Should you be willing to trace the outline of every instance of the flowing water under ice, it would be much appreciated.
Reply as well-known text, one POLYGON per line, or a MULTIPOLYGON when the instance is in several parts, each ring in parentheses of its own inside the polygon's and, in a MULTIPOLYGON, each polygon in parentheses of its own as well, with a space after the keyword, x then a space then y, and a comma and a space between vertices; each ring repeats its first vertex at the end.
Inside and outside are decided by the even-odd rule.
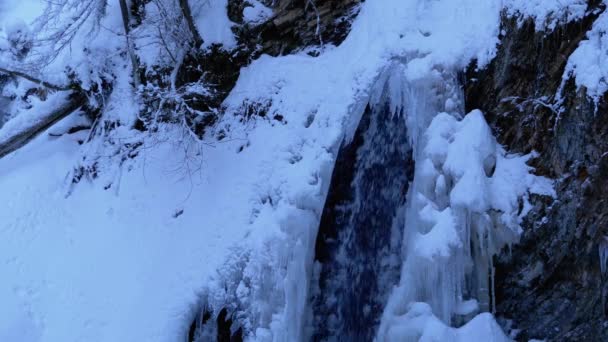
POLYGON ((368 105, 352 142, 341 148, 332 180, 332 187, 328 195, 327 204, 322 216, 316 247, 317 272, 319 279, 319 288, 314 299, 315 323, 315 340, 339 336, 343 340, 370 341, 375 333, 374 324, 378 323, 390 286, 398 280, 400 233, 403 222, 402 208, 413 174, 412 150, 407 140, 407 132, 402 110, 393 111, 385 98, 380 103, 368 105))

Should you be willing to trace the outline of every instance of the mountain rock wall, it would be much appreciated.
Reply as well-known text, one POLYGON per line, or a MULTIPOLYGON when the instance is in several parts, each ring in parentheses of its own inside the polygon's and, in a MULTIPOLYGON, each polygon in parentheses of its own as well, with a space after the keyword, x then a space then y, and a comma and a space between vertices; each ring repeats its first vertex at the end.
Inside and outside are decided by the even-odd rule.
POLYGON ((605 253, 608 230, 608 125, 606 95, 596 102, 587 96, 584 86, 578 90, 573 79, 566 79, 562 85, 562 77, 568 59, 605 8, 601 1, 589 1, 586 16, 580 20, 560 25, 550 32, 536 29, 533 19, 521 21, 516 18, 503 17, 501 42, 495 60, 486 68, 478 71, 473 64, 466 73, 465 90, 467 111, 478 107, 484 112, 498 139, 511 152, 528 153, 535 151, 539 154, 531 163, 537 173, 555 179, 557 197, 555 201, 532 197, 533 207, 522 225, 524 230, 520 243, 503 252, 497 263, 495 287, 498 314, 506 327, 519 330, 516 339, 523 341, 535 338, 556 341, 608 341, 608 328, 606 298, 608 287, 601 256, 605 253))

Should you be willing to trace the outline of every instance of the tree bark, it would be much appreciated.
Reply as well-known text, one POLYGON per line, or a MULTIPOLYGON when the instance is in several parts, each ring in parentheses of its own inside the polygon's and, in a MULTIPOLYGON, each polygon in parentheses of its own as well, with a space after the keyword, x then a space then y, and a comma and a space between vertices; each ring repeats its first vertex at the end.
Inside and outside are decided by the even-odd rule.
POLYGON ((131 61, 133 71, 133 78, 134 88, 138 88, 141 83, 139 75, 139 63, 136 55, 135 54, 133 44, 130 37, 130 30, 129 25, 130 19, 129 10, 127 5, 126 0, 119 0, 120 4, 125 34, 127 43, 127 47, 128 51, 131 61))
POLYGON ((83 93, 74 92, 68 97, 68 101, 62 105, 61 105, 42 118, 38 118, 31 126, 21 130, 16 134, 0 140, 0 159, 24 146, 40 134, 53 125, 78 109, 85 104, 86 98, 83 93))
POLYGON ((203 44, 203 40, 194 23, 194 22, 188 0, 179 0, 179 4, 183 15, 186 22, 196 48, 198 49, 203 44))

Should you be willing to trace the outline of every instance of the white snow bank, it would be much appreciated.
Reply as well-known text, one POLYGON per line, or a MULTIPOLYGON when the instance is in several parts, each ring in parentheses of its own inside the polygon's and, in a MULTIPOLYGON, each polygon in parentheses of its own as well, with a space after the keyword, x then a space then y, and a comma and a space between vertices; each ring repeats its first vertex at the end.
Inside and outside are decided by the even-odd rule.
POLYGON ((583 17, 587 8, 587 4, 585 0, 552 0, 548 1, 544 0, 504 0, 503 5, 508 15, 517 16, 521 19, 529 17, 534 18, 536 30, 547 30, 552 32, 560 22, 568 22, 580 19, 583 17))
POLYGON ((33 96, 30 101, 31 101, 32 108, 28 110, 24 110, 16 117, 10 120, 0 128, 0 144, 21 133, 29 127, 36 125, 50 113, 57 109, 66 103, 68 98, 69 92, 60 92, 49 95, 47 101, 43 101, 33 96))
MULTIPOLYGON (((45 135, 13 154, 0 160, 0 200, 3 204, 0 217, 0 301, 4 304, 0 320, 0 336, 3 341, 174 341, 183 339, 205 283, 231 252, 230 246, 246 235, 251 212, 246 199, 255 197, 248 174, 241 171, 256 162, 247 157, 235 163, 235 144, 223 144, 204 150, 204 159, 197 159, 194 151, 185 151, 186 145, 148 141, 135 161, 125 161, 122 168, 115 165, 100 165, 100 178, 90 183, 83 178, 66 199, 67 187, 71 179, 65 175, 79 160, 77 140, 87 137, 82 133, 55 139, 45 135)), ((126 131, 122 139, 127 141, 133 133, 126 131)), ((103 150, 111 154, 111 147, 103 150)))
POLYGON ((43 9, 43 2, 40 0, 4 0, 0 2, 0 32, 6 23, 10 24, 12 20, 16 19, 24 21, 27 23, 31 23, 34 19, 42 13, 43 9))
POLYGON ((252 23, 260 23, 266 20, 272 16, 272 10, 264 5, 258 0, 252 0, 248 2, 252 5, 244 8, 243 13, 244 21, 252 23))
POLYGON ((386 341, 415 342, 421 341, 430 342, 441 342, 445 341, 456 342, 484 341, 487 342, 507 342, 511 340, 505 336, 500 327, 496 322, 491 314, 485 313, 478 315, 462 327, 458 328, 451 328, 434 316, 430 306, 425 303, 418 302, 410 304, 406 314, 398 317, 393 317, 390 323, 391 327, 386 335, 386 341))
MULTIPOLYGON (((259 155, 234 153, 243 142, 235 140, 211 146, 197 144, 184 132, 175 128, 149 136, 128 129, 138 114, 126 73, 121 73, 99 123, 101 135, 80 146, 78 142, 90 138, 87 131, 55 138, 44 133, 24 147, 0 160, 0 202, 4 204, 0 214, 0 300, 3 305, 0 315, 0 340, 46 341, 174 341, 184 339, 207 283, 233 254, 233 246, 250 234, 253 199, 262 199, 257 184, 259 172, 243 172, 259 162, 259 155), (79 165, 87 166, 97 178, 82 177, 76 187, 70 183, 79 171, 69 172, 79 165), (143 143, 135 159, 122 149, 127 144, 143 143), (103 130, 104 120, 121 125, 111 131, 103 130)), ((33 108, 10 121, 0 132, 1 137, 12 134, 64 99, 57 93, 44 102, 33 102, 33 108)), ((53 127, 53 131, 64 132, 83 121, 73 115, 53 127)))
POLYGON ((591 30, 587 34, 586 39, 582 41, 574 52, 570 55, 564 72, 562 86, 570 77, 574 77, 577 88, 585 87, 587 94, 597 103, 601 97, 608 89, 608 38, 605 33, 608 28, 608 13, 602 13, 595 21, 591 30))
POLYGON ((228 49, 233 48, 236 44, 236 40, 230 28, 235 24, 229 20, 227 12, 227 0, 209 0, 207 1, 200 1, 190 2, 195 23, 204 42, 202 47, 207 47, 212 44, 222 44, 228 49))
POLYGON ((463 245, 458 235, 455 219, 449 207, 440 212, 430 208, 430 202, 423 210, 424 214, 430 222, 434 222, 430 231, 424 234, 419 234, 415 239, 414 249, 416 254, 420 256, 431 260, 436 257, 449 257, 453 248, 459 248, 463 245))

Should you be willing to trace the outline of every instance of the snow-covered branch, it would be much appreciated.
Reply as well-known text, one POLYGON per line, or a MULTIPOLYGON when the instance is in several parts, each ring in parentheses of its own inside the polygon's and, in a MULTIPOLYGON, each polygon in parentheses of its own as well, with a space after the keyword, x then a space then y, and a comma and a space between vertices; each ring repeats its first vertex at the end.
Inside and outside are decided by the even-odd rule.
POLYGON ((523 111, 523 108, 528 105, 532 105, 536 108, 541 107, 547 108, 555 114, 558 115, 560 111, 559 103, 555 103, 551 102, 551 99, 545 96, 540 97, 536 98, 525 98, 517 96, 512 96, 501 99, 501 102, 508 102, 516 106, 519 111, 523 111))
POLYGON ((31 116, 27 113, 6 125, 0 131, 0 158, 24 146, 41 133, 85 104, 86 98, 83 94, 75 92, 65 96, 60 96, 55 106, 50 105, 47 113, 40 114, 38 111, 34 111, 31 116))

